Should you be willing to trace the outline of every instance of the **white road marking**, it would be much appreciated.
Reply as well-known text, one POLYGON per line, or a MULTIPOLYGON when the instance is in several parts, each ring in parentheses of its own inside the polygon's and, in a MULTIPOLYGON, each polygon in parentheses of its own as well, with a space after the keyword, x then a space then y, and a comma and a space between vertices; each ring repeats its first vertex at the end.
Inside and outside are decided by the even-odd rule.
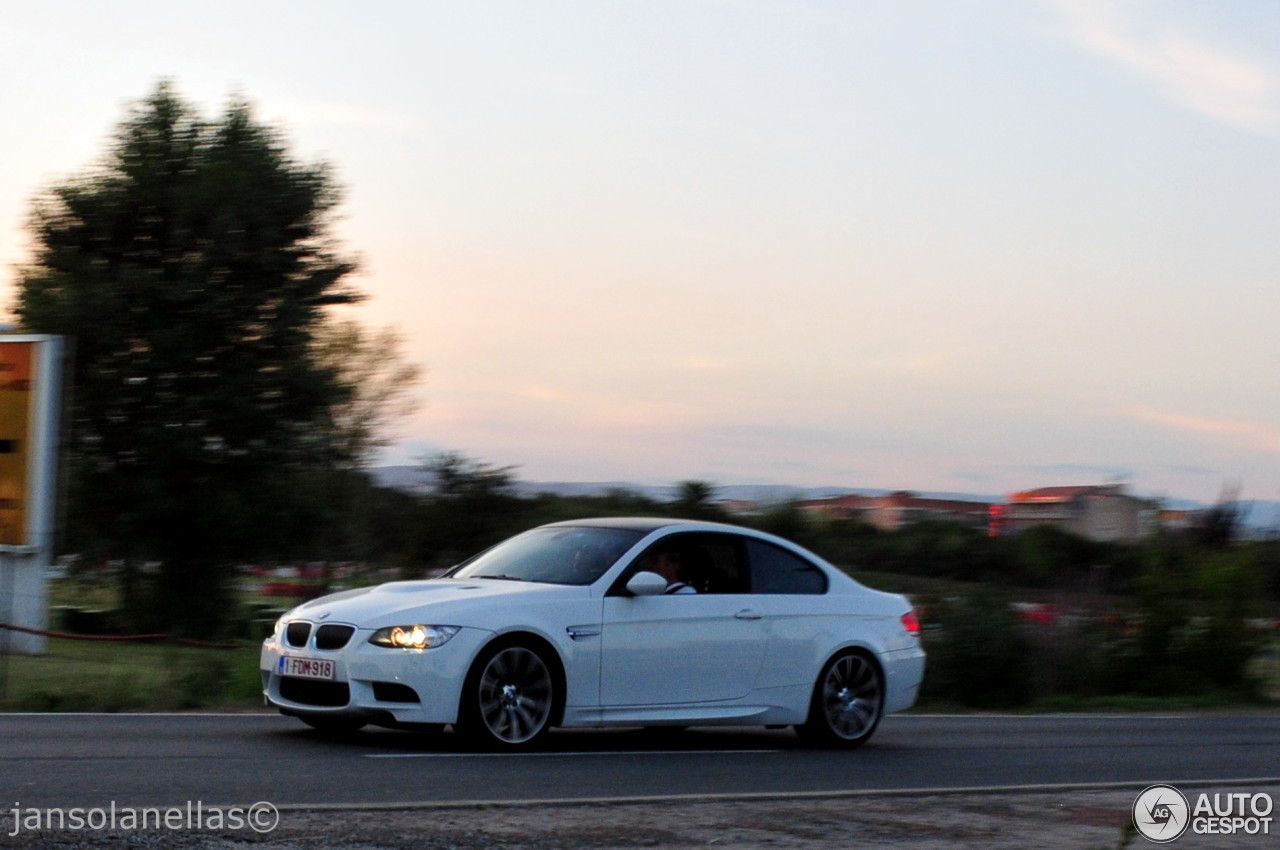
MULTIPOLYGON (((279 811, 381 811, 449 809, 536 808, 665 803, 744 802, 831 800, 845 799, 975 795, 986 796, 1016 793, 1047 794, 1068 792, 1142 789, 1152 783, 1144 780, 1092 783, 1060 783, 995 786, 902 788, 796 792, 761 792, 721 793, 498 800, 449 800, 349 803, 298 803, 276 804, 279 811)), ((1280 776, 1249 779, 1180 779, 1166 784, 1205 788, 1228 787, 1280 787, 1280 776)))
POLYGON ((770 754, 784 751, 776 749, 743 749, 741 750, 639 750, 617 751, 590 751, 506 753, 375 753, 363 754, 367 758, 397 759, 402 758, 507 758, 552 757, 615 756, 662 755, 705 755, 728 754, 770 754))

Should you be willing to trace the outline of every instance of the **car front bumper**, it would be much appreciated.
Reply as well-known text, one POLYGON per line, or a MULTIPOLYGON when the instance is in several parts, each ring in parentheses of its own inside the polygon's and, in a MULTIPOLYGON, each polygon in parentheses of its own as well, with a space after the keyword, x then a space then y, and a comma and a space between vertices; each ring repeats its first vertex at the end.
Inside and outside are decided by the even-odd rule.
POLYGON ((306 646, 288 646, 280 634, 264 640, 260 656, 260 670, 265 701, 285 713, 298 716, 366 718, 372 722, 390 721, 399 724, 450 724, 457 720, 463 682, 474 659, 491 635, 480 629, 463 628, 441 647, 421 650, 385 648, 368 643, 373 630, 357 629, 344 648, 333 650, 318 650, 310 640, 306 646), (315 678, 286 675, 285 659, 300 659, 321 663, 327 673, 330 662, 332 678, 315 678))

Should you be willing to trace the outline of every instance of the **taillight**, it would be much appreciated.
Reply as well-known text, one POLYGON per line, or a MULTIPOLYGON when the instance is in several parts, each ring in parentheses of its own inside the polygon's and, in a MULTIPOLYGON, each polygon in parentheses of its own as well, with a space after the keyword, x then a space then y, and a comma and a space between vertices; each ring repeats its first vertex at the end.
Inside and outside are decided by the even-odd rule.
POLYGON ((920 632, 920 624, 914 609, 901 616, 901 622, 905 630, 910 634, 918 637, 920 632))

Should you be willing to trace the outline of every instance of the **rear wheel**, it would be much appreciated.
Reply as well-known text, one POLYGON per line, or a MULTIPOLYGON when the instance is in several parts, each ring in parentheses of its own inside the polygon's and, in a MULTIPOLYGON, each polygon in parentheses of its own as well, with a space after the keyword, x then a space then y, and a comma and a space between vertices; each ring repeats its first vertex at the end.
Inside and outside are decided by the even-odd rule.
POLYGON ((516 643, 498 647, 481 656, 468 678, 461 708, 460 731, 482 745, 500 749, 512 749, 530 746, 550 728, 556 704, 557 694, 556 679, 540 652, 528 645, 516 643))
POLYGON ((830 747, 856 748, 871 738, 882 716, 885 696, 884 676, 879 666, 866 652, 852 650, 836 655, 824 667, 815 685, 807 721, 796 729, 801 738, 813 744, 830 747))

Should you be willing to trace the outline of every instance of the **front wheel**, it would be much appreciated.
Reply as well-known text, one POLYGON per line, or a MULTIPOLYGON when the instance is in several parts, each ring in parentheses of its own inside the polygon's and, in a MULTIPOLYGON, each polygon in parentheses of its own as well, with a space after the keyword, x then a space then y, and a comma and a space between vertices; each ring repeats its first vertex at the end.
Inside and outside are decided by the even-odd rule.
POLYGON ((556 681, 547 663, 537 650, 521 643, 501 647, 482 656, 468 678, 462 706, 460 730, 481 745, 501 749, 512 749, 530 746, 550 728, 556 702, 556 681))
POLYGON ((852 749, 862 745, 872 736, 882 716, 885 696, 884 678, 880 668, 870 656, 860 651, 846 651, 832 658, 824 667, 815 686, 806 723, 795 728, 802 739, 817 745, 852 749))

